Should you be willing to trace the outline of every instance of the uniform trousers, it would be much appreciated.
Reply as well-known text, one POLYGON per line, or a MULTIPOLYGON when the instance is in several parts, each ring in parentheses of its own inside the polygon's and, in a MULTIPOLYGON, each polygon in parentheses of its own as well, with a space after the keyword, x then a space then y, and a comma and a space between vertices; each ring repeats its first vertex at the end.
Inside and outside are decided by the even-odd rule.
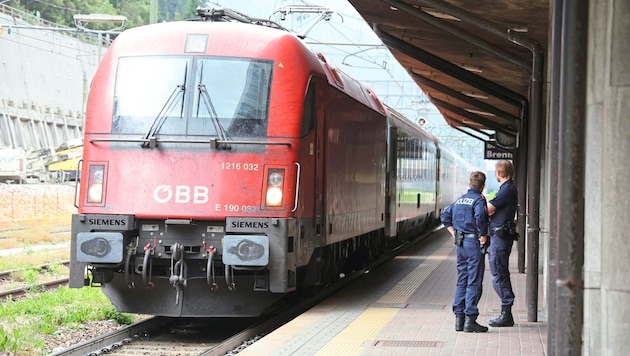
POLYGON ((514 240, 510 238, 502 238, 492 234, 488 256, 488 260, 490 269, 492 276, 492 281, 493 287, 501 300, 501 305, 505 307, 513 305, 515 297, 513 291, 510 278, 509 265, 509 260, 514 240))
POLYGON ((482 293, 482 285, 485 266, 485 255, 481 254, 480 249, 480 243, 478 238, 472 238, 468 237, 463 239, 462 246, 456 247, 457 259, 457 269, 458 273, 457 284, 452 308, 454 313, 458 316, 464 316, 464 314, 470 316, 477 317, 479 313, 477 305, 482 293))

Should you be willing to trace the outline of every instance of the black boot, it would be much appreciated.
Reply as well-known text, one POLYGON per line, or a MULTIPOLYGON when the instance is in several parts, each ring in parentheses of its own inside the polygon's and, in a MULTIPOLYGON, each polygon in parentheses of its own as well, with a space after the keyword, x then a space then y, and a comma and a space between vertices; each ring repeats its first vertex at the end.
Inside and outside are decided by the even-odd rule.
POLYGON ((468 314, 465 318, 465 321, 463 329, 464 332, 486 332, 488 331, 488 327, 484 326, 481 325, 476 322, 476 317, 468 316, 468 314))
POLYGON ((462 315, 456 315, 456 319, 455 328, 456 331, 463 331, 464 329, 465 317, 462 315))
POLYGON ((503 310, 499 316, 493 319, 489 320, 489 325, 493 327, 509 327, 514 326, 514 320, 511 311, 503 310))

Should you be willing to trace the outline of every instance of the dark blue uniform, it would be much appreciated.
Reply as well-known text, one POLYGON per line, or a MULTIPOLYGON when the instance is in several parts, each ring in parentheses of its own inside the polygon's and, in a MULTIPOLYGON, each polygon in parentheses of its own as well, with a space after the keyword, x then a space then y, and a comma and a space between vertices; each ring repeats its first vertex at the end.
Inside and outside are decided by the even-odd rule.
POLYGON ((445 227, 453 226, 456 231, 464 234, 462 246, 457 246, 457 259, 458 279, 452 308, 457 317, 470 316, 476 319, 479 313, 477 305, 481 296, 483 276, 485 267, 484 256, 481 252, 479 237, 487 235, 488 218, 485 199, 478 190, 471 189, 442 212, 441 221, 445 227))
POLYGON ((490 202, 497 210, 490 218, 491 236, 490 248, 488 254, 493 286, 501 300, 502 309, 509 308, 513 305, 514 299, 514 295, 511 283, 508 264, 514 240, 513 237, 501 232, 499 237, 495 231, 500 231, 506 222, 513 222, 516 212, 518 204, 518 198, 517 189, 511 179, 504 182, 500 187, 496 195, 490 202))

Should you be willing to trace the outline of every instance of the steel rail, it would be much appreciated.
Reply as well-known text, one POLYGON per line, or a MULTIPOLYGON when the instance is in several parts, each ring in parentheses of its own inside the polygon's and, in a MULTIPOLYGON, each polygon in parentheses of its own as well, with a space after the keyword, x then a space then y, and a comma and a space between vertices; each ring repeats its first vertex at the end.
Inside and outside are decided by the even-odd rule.
POLYGON ((68 284, 69 278, 65 277, 60 279, 45 282, 32 286, 26 286, 19 288, 2 291, 0 291, 0 299, 4 300, 8 298, 17 299, 22 297, 31 291, 40 291, 39 287, 43 287, 42 290, 50 290, 60 286, 64 286, 68 284))

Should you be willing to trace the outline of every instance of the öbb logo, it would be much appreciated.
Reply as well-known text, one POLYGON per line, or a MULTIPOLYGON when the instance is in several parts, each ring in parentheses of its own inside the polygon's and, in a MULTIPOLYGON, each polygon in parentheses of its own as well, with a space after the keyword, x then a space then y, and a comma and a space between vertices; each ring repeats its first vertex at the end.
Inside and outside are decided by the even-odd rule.
POLYGON ((208 197, 209 189, 204 186, 196 186, 192 187, 184 185, 178 185, 174 187, 170 185, 158 185, 153 192, 153 197, 156 202, 163 204, 173 201, 177 204, 185 204, 189 203, 198 204, 202 204, 207 203, 209 199, 208 197))

